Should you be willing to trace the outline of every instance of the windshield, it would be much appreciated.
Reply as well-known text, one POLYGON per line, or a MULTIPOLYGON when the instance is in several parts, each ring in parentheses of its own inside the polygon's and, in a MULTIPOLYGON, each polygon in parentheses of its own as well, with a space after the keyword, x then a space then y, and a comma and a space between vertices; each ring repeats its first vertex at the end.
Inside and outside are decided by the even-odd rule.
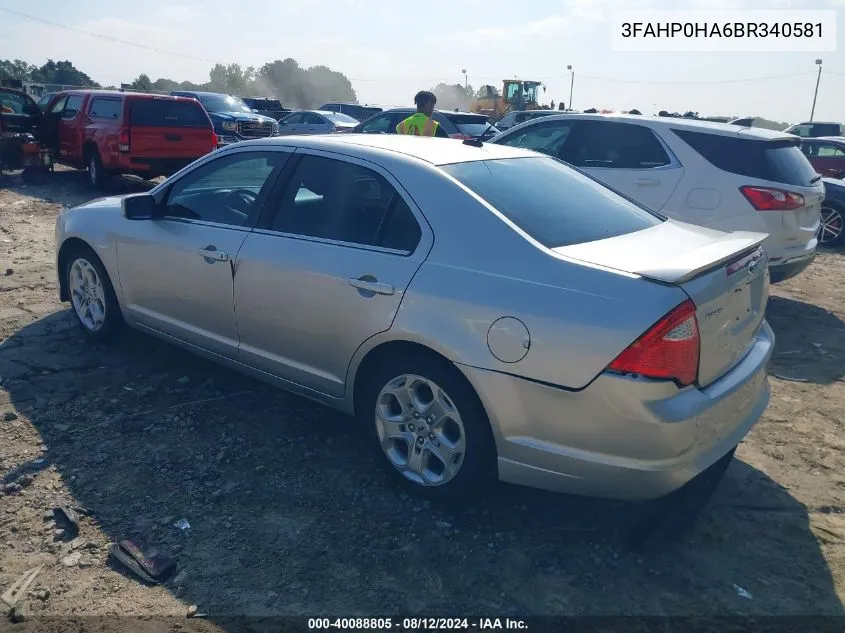
POLYGON ((469 114, 457 115, 453 114, 451 115, 446 115, 449 121, 454 124, 460 133, 471 136, 479 137, 489 129, 488 134, 499 132, 496 128, 490 126, 485 116, 481 115, 467 115, 469 114))
POLYGON ((222 113, 231 112, 246 112, 250 113, 253 111, 239 98, 227 95, 200 95, 199 99, 208 112, 218 112, 222 113))
POLYGON ((469 162, 443 166, 443 170, 479 196, 523 231, 548 248, 553 248, 605 239, 646 229, 661 223, 662 219, 559 161, 548 157, 519 158, 469 162))
POLYGON ((359 121, 347 115, 340 113, 324 111, 320 113, 326 118, 335 123, 343 123, 357 125, 359 121))
POLYGON ((273 111, 277 111, 282 109, 281 101, 270 99, 244 99, 244 102, 253 109, 273 111))

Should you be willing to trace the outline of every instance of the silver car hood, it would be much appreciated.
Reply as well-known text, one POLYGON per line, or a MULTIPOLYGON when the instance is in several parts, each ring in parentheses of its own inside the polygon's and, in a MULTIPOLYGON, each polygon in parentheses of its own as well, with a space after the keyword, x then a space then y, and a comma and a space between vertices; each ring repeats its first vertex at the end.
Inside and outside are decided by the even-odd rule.
POLYGON ((556 248, 554 252, 564 257, 634 274, 659 281, 673 283, 681 283, 762 243, 767 237, 766 233, 743 232, 727 233, 672 220, 668 220, 656 226, 637 232, 601 240, 556 248))

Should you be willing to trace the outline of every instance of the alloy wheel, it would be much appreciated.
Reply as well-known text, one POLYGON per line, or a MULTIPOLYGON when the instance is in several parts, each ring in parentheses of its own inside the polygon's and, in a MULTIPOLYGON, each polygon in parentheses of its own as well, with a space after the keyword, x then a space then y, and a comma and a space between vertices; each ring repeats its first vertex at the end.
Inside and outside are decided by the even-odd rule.
POLYGON ((835 208, 828 206, 821 207, 821 223, 818 238, 822 244, 828 244, 837 240, 841 237, 845 226, 845 220, 841 211, 835 208))
POLYGON ((428 487, 446 485, 457 475, 462 466, 466 447, 465 429, 460 413, 447 393, 435 382, 419 375, 404 374, 390 380, 381 390, 376 401, 375 424, 382 450, 390 462, 406 479, 419 485, 428 487))
POLYGON ((71 300, 74 310, 83 326, 90 332, 97 332, 104 326, 106 318, 106 295, 102 280, 93 265, 87 259, 77 258, 71 265, 68 279, 69 283, 71 300))

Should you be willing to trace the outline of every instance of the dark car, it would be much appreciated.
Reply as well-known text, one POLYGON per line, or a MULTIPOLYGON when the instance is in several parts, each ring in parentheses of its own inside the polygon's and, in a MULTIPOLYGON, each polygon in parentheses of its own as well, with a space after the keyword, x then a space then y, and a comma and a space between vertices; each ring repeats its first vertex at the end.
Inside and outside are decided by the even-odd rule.
POLYGON ((818 237, 820 244, 827 246, 840 246, 845 244, 845 182, 827 178, 823 180, 825 187, 825 198, 822 204, 821 213, 821 223, 818 237))
POLYGON ((514 126, 529 120, 546 116, 566 113, 556 110, 533 110, 529 111, 517 111, 509 112, 496 123, 496 127, 501 131, 507 130, 514 126))
POLYGON ((218 93, 189 91, 172 91, 170 95, 194 98, 199 101, 208 113, 210 117, 221 146, 241 141, 278 135, 278 122, 273 118, 254 113, 250 107, 240 98, 230 95, 218 93))
POLYGON ((363 105, 355 103, 345 103, 333 102, 322 105, 318 110, 335 112, 349 116, 357 120, 362 122, 384 110, 380 107, 363 105))
POLYGON ((41 111, 32 97, 22 91, 10 88, 0 87, 0 135, 7 135, 13 133, 35 133, 41 118, 41 111))
MULTIPOLYGON (((433 119, 440 124, 443 130, 449 137, 459 139, 478 139, 485 140, 499 133, 499 129, 488 123, 486 116, 479 114, 441 110, 434 110, 433 119)), ((398 123, 416 112, 414 108, 398 108, 387 110, 368 119, 354 128, 353 132, 366 134, 379 133, 395 134, 398 123)))
POLYGON ((843 125, 837 122, 804 122, 788 127, 784 132, 806 138, 829 137, 837 137, 845 135, 845 129, 843 129, 843 125))
POLYGON ((845 177, 845 137, 819 137, 802 139, 801 146, 802 151, 816 171, 823 176, 840 179, 845 177))
POLYGON ((53 98, 57 93, 53 92, 49 92, 42 95, 39 99, 37 103, 39 109, 43 112, 45 112, 49 103, 51 102, 53 98))
POLYGON ((288 108, 284 108, 279 100, 267 97, 242 97, 242 99, 255 113, 272 118, 278 121, 292 111, 288 108))

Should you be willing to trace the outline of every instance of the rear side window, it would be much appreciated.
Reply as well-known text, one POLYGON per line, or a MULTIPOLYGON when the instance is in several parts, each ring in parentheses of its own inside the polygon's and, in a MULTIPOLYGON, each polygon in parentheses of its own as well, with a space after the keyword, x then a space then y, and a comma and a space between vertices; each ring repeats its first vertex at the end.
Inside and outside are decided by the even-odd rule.
POLYGON ((813 135, 818 137, 827 136, 840 136, 840 124, 834 124, 820 123, 813 125, 813 135))
POLYGON ((818 180, 816 172, 800 149, 800 141, 787 139, 774 141, 761 140, 711 134, 676 129, 672 131, 689 145, 706 160, 716 167, 733 174, 796 186, 809 186, 818 180))
POLYGON ((100 118, 114 120, 120 119, 123 105, 121 100, 105 98, 93 98, 89 110, 89 116, 96 118, 100 118))
POLYGON ((533 238, 548 248, 553 248, 605 239, 646 229, 661 223, 662 219, 559 161, 545 157, 531 157, 462 163, 444 166, 443 170, 479 196, 533 238))
POLYGON ((184 101, 173 101, 161 99, 137 99, 130 102, 130 125, 149 127, 202 128, 210 128, 211 125, 200 103, 184 101))

